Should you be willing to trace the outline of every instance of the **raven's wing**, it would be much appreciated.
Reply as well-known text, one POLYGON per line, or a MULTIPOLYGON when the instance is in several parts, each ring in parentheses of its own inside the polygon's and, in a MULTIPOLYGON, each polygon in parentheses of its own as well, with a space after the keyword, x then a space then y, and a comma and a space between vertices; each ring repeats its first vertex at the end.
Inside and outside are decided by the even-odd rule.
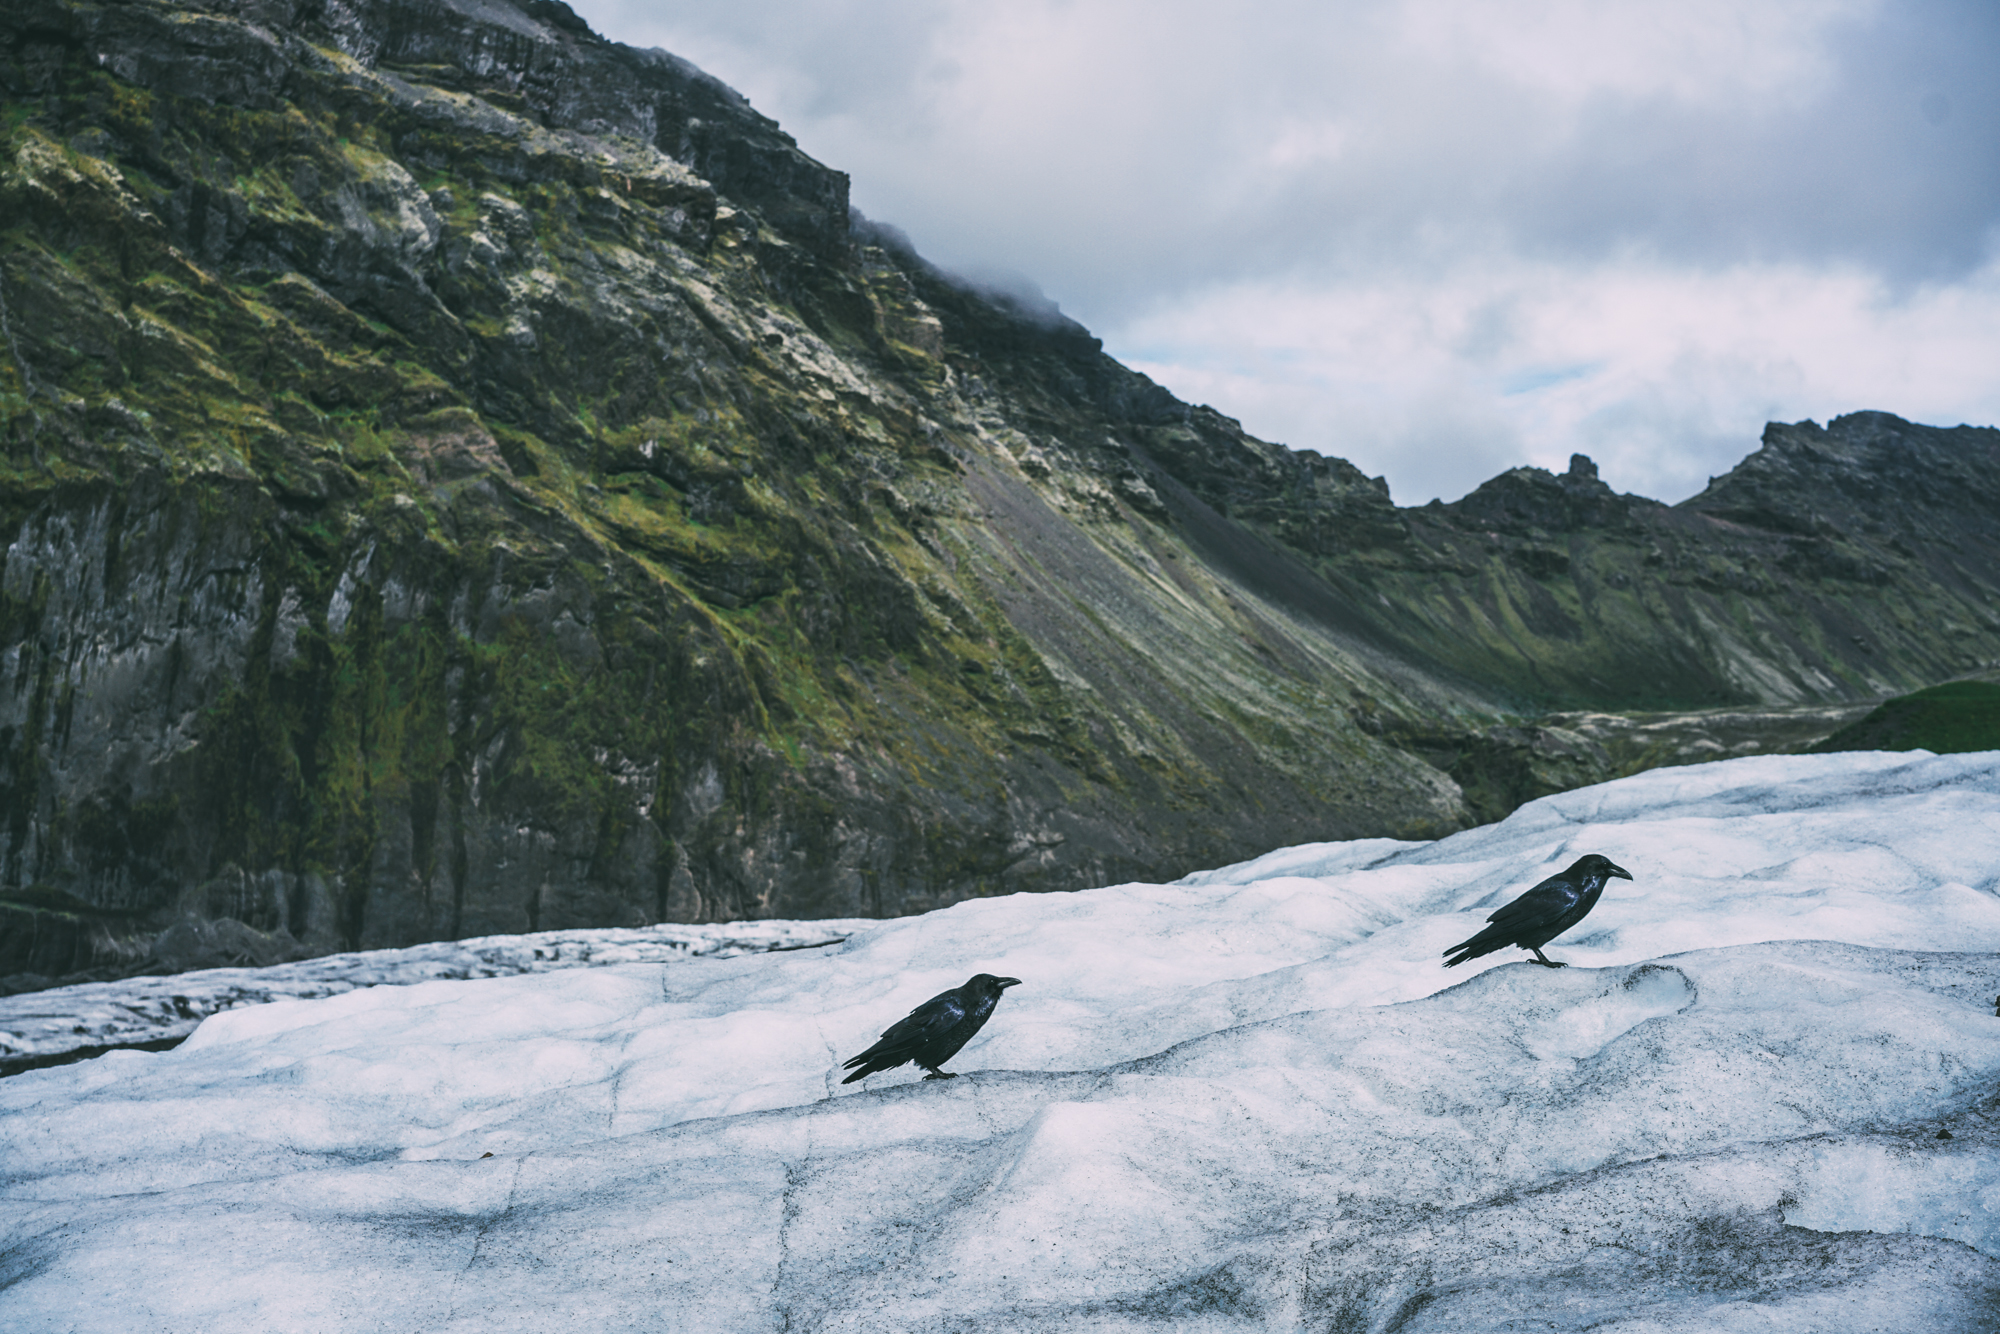
POLYGON ((1578 887, 1559 874, 1543 881, 1499 909, 1486 920, 1504 932, 1519 933, 1555 923, 1576 906, 1582 896, 1578 887))
POLYGON ((895 1057, 888 1065, 900 1064, 913 1052, 962 1021, 968 1010, 956 988, 929 999, 882 1033, 880 1040, 866 1051, 844 1063, 843 1068, 853 1068, 884 1057, 895 1057))
POLYGON ((916 1045, 935 1037, 961 1021, 968 1010, 956 989, 941 994, 913 1009, 910 1014, 883 1032, 880 1045, 916 1045))

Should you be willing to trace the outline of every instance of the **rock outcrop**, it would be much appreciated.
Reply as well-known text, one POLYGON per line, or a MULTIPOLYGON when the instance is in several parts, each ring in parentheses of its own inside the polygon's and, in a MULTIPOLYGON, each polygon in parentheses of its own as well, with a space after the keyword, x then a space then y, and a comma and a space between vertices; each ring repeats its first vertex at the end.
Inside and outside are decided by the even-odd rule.
POLYGON ((1920 427, 1883 412, 1865 412, 1817 424, 1770 425, 1762 448, 1691 500, 1673 506, 1611 491, 1580 454, 1563 476, 1527 466, 1504 473, 1456 502, 1395 511, 1382 496, 1362 538, 1328 543, 1318 532, 1345 533, 1357 525, 1306 491, 1268 474, 1262 493, 1245 503, 1219 492, 1203 496, 1297 552, 1377 639, 1401 658, 1454 674, 1525 712, 1551 708, 1656 710, 1867 699, 1980 670, 2000 653, 2000 429, 1920 427), (1300 495, 1299 512, 1272 513, 1287 493, 1300 495))
POLYGON ((1260 441, 1108 359, 1088 332, 1033 297, 978 291, 926 265, 897 233, 850 215, 844 176, 817 163, 725 86, 674 57, 606 43, 555 0, 21 0, 0 19, 0 810, 0 974, 39 980, 570 926, 905 913, 980 894, 1161 878, 1307 839, 1446 833, 1485 812, 1432 759, 1436 745, 1548 709, 1867 699, 2000 655, 1993 605, 1993 431, 1934 432, 1875 415, 1795 429, 1685 507, 1613 495, 1581 461, 1564 478, 1518 469, 1454 505, 1404 511, 1349 463, 1260 441), (1937 508, 1870 517, 1869 485, 1937 508))

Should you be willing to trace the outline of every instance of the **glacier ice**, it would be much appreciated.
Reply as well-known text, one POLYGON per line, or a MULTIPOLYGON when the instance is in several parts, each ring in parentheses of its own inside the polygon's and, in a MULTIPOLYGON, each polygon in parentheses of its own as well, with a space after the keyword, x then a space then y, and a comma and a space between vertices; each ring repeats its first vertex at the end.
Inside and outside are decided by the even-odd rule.
POLYGON ((2000 1323, 2000 756, 1919 753, 1751 758, 1650 773, 1533 802, 1503 822, 1433 843, 1316 844, 1161 885, 982 900, 866 928, 828 949, 383 987, 215 1014, 172 1053, 125 1052, 0 1080, 0 1325, 10 1330, 1294 1330, 1991 1330, 2000 1323), (1633 870, 1551 954, 1575 966, 1551 973, 1506 950, 1447 975, 1440 954, 1508 897, 1590 850, 1633 870), (1024 978, 942 1084, 905 1069, 842 1088, 837 1065, 910 1007, 978 970, 1024 978))
POLYGON ((225 1010, 280 1000, 317 999, 377 985, 404 985, 424 980, 486 978, 626 963, 666 962, 814 948, 834 943, 874 923, 866 918, 712 924, 661 924, 640 928, 578 929, 483 937, 399 948, 344 953, 264 967, 225 967, 70 986, 0 997, 0 1074, 64 1062, 114 1048, 157 1044, 154 1049, 185 1039, 204 1019, 225 1010))

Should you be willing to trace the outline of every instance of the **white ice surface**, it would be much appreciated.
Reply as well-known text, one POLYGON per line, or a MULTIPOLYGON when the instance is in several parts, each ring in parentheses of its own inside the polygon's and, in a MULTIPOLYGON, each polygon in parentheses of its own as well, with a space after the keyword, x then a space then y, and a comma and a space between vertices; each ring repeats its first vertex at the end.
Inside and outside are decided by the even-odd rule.
POLYGON ((816 921, 772 921, 567 930, 474 938, 405 948, 350 952, 265 967, 217 968, 76 985, 0 997, 0 1069, 7 1063, 186 1037, 207 1017, 231 1009, 277 1001, 317 999, 375 986, 507 976, 634 963, 665 963, 818 947, 837 942, 876 922, 866 919, 827 919, 816 921))
POLYGON ((976 901, 871 928, 826 950, 390 987, 228 1011, 169 1054, 124 1053, 0 1081, 0 1327, 10 1330, 1500 1330, 1991 1330, 2000 1327, 2000 755, 1917 754, 1752 758, 1652 773, 1535 802, 1504 822, 1432 844, 1322 844, 1172 884, 976 901), (1545 971, 1510 950, 1447 973, 1440 954, 1515 892, 1593 850, 1632 870, 1551 954, 1576 966, 1545 971), (837 1066, 913 1005, 979 970, 1023 978, 942 1084, 902 1071, 841 1087, 837 1066))

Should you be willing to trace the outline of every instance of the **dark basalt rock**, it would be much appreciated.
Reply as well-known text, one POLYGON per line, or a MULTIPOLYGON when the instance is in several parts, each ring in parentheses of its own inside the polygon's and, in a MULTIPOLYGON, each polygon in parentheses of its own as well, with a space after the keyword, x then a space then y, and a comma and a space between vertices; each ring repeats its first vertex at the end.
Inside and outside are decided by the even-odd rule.
MULTIPOLYGON (((1633 507, 1655 504, 1637 497, 1619 496, 1598 478, 1596 465, 1585 455, 1573 455, 1568 473, 1558 476, 1536 467, 1516 468, 1485 483, 1460 500, 1445 507, 1445 511, 1462 524, 1521 536, 1546 535, 1592 528, 1608 527, 1629 521, 1633 507)), ((1559 567, 1567 569, 1566 558, 1559 567)))
POLYGON ((1533 468, 1514 469, 1455 502, 1406 511, 1410 540, 1390 557, 1328 554, 1315 567, 1330 582, 1351 581, 1375 593, 1354 603, 1398 654, 1446 665, 1530 712, 1548 708, 1656 710, 1869 699, 1900 682, 1916 684, 1959 676, 1994 661, 2000 614, 2000 431, 1917 426, 1885 413, 1861 413, 1829 423, 1769 426, 1764 448, 1692 499, 1675 506, 1610 492, 1581 455, 1561 477, 1533 468))

